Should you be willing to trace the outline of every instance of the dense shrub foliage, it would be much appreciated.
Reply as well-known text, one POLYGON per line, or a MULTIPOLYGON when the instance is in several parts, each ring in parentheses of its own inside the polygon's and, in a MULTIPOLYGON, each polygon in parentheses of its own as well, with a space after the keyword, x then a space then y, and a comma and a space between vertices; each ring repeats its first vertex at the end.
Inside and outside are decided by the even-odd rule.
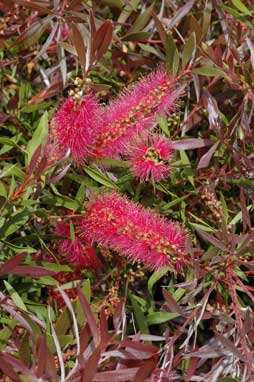
POLYGON ((253 211, 254 159, 253 117, 254 109, 254 44, 253 35, 254 9, 252 0, 127 1, 117 0, 90 1, 70 0, 13 1, 0 1, 0 98, 0 278, 0 381, 91 382, 158 382, 177 381, 218 382, 254 381, 254 296, 253 292, 254 250, 253 211))

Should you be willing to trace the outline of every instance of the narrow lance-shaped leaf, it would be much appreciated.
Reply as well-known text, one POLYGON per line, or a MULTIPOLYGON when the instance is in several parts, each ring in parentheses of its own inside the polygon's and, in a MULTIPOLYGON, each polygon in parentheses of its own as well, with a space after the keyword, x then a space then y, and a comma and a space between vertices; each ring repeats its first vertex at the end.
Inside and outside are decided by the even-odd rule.
POLYGON ((196 39, 195 32, 193 32, 190 36, 184 47, 182 55, 182 70, 183 68, 184 70, 188 63, 189 65, 193 59, 195 55, 196 49, 196 39))
POLYGON ((188 138, 190 139, 183 139, 176 141, 172 142, 173 146, 175 150, 190 150, 207 146, 211 145, 213 143, 209 140, 205 139, 192 138, 188 138))
POLYGON ((78 54, 79 60, 81 65, 83 69, 86 67, 86 48, 85 44, 84 39, 80 30, 76 24, 72 22, 71 27, 72 33, 72 37, 73 43, 75 47, 78 54))
POLYGON ((95 344, 98 344, 99 342, 99 333, 96 322, 95 318, 89 305, 79 285, 78 288, 78 295, 86 317, 88 323, 92 334, 94 339, 95 344))
POLYGON ((90 61, 93 61, 93 57, 98 61, 107 50, 112 38, 113 31, 112 22, 108 20, 106 20, 95 33, 94 36, 92 40, 91 49, 91 54, 92 60, 90 61))
POLYGON ((45 143, 48 133, 48 115, 47 110, 42 116, 39 122, 38 126, 35 131, 32 138, 28 143, 27 148, 27 154, 28 152, 27 159, 27 163, 29 164, 34 153, 38 147, 40 145, 45 143))
POLYGON ((188 0, 185 5, 178 10, 174 16, 170 19, 163 19, 162 22, 166 25, 169 30, 173 29, 174 26, 181 21, 184 16, 188 14, 195 3, 195 0, 188 0))
POLYGON ((142 31, 149 21, 151 17, 152 9, 153 11, 154 4, 151 4, 150 6, 146 8, 143 12, 141 12, 134 22, 133 26, 129 29, 129 33, 142 31))
POLYGON ((208 151, 207 153, 202 156, 198 164, 198 169, 208 167, 208 166, 210 162, 212 157, 216 150, 219 145, 220 142, 218 140, 208 151))
POLYGON ((4 264, 0 265, 0 275, 8 274, 9 273, 26 258, 27 254, 28 253, 21 253, 17 255, 12 257, 5 262, 4 264))

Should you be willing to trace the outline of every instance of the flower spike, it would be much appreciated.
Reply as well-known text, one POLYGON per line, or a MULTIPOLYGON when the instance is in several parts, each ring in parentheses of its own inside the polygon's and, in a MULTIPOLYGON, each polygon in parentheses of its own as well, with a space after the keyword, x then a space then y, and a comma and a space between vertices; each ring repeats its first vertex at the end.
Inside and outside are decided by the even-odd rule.
POLYGON ((156 121, 156 115, 160 115, 164 113, 170 113, 176 109, 176 101, 182 93, 182 87, 176 90, 175 79, 164 70, 160 69, 150 74, 131 86, 120 95, 115 101, 105 108, 103 115, 103 121, 101 129, 97 137, 95 146, 93 152, 95 156, 99 157, 118 158, 124 151, 128 142, 136 135, 152 129, 156 121))
POLYGON ((107 192, 95 197, 90 203, 81 221, 80 230, 82 236, 89 240, 91 244, 95 242, 102 246, 107 247, 122 254, 135 261, 142 262, 152 269, 158 269, 164 266, 169 266, 173 269, 179 271, 186 262, 188 258, 184 252, 185 247, 186 233, 181 226, 174 222, 168 221, 152 211, 144 208, 122 196, 115 192, 107 192))
POLYGON ((84 96, 76 94, 73 96, 69 96, 62 105, 53 117, 51 125, 51 135, 53 140, 62 156, 66 156, 67 152, 76 163, 80 163, 90 156, 91 151, 91 147, 95 142, 96 136, 100 126, 100 120, 101 110, 94 96, 90 94, 84 96))

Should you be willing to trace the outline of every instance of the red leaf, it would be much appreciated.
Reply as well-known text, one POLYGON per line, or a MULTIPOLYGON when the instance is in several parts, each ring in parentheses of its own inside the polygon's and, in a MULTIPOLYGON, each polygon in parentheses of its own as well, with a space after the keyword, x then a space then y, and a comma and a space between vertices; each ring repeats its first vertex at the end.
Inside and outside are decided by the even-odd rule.
POLYGON ((129 348, 133 348, 133 349, 148 353, 154 354, 155 353, 158 351, 157 347, 154 346, 149 344, 144 344, 136 341, 132 341, 127 339, 126 340, 122 340, 119 345, 120 345, 121 349, 122 347, 129 348))
POLYGON ((85 349, 86 349, 88 344, 91 337, 91 332, 88 323, 82 328, 82 329, 80 333, 80 338, 81 354, 84 353, 85 349))
POLYGON ((202 156, 198 164, 198 169, 207 167, 209 164, 212 157, 218 146, 220 142, 218 140, 208 151, 207 153, 202 156))
POLYGON ((204 147, 212 144, 211 140, 203 139, 189 138, 191 139, 184 139, 176 141, 173 142, 173 146, 175 150, 189 150, 204 147))
POLYGON ((163 296, 166 301, 166 303, 169 308, 171 312, 176 312, 183 316, 185 316, 185 314, 182 308, 177 303, 168 291, 164 288, 162 290, 163 296))
POLYGON ((46 375, 52 379, 52 380, 56 380, 57 378, 57 373, 54 358, 47 345, 46 339, 46 335, 45 335, 39 338, 38 363, 38 365, 36 375, 39 379, 46 375))
POLYGON ((5 355, 0 355, 0 370, 13 381, 17 382, 21 382, 21 380, 18 375, 18 374, 14 372, 13 368, 5 359, 5 355))
POLYGON ((195 228, 197 232, 198 232, 200 236, 212 244, 217 248, 224 250, 226 250, 226 245, 222 242, 213 236, 214 235, 208 234, 208 233, 197 228, 195 228))
POLYGON ((194 357, 190 359, 189 364, 187 369, 186 378, 186 382, 188 382, 192 379, 191 378, 194 374, 197 368, 200 361, 199 358, 194 357))
POLYGON ((42 6, 33 2, 20 0, 15 0, 15 3, 27 8, 32 9, 42 14, 49 14, 54 15, 54 12, 50 9, 42 6))
POLYGON ((133 380, 133 382, 143 382, 147 379, 146 378, 150 376, 152 372, 155 368, 156 366, 157 360, 153 360, 155 361, 148 361, 143 364, 139 369, 133 380))
POLYGON ((122 298, 119 303, 116 307, 115 312, 113 319, 113 322, 116 333, 117 333, 120 327, 122 320, 123 322, 124 308, 125 302, 125 298, 122 298))
POLYGON ((100 332, 102 345, 106 345, 109 341, 111 337, 108 332, 108 323, 106 318, 104 309, 101 309, 100 316, 100 332))
POLYGON ((75 23, 72 23, 71 25, 72 33, 72 37, 73 43, 77 51, 80 62, 84 70, 86 66, 86 48, 84 40, 81 32, 78 27, 75 23))
POLYGON ((42 145, 40 144, 37 148, 33 154, 29 164, 29 166, 27 170, 27 174, 29 177, 32 173, 34 169, 41 154, 42 145))
POLYGON ((20 266, 18 265, 9 273, 14 274, 15 274, 23 276, 34 277, 38 277, 51 276, 55 274, 57 272, 38 266, 32 266, 26 265, 20 266))
POLYGON ((0 112, 0 124, 5 124, 3 123, 11 117, 9 115, 4 113, 5 112, 0 112))
POLYGON ((94 377, 96 373, 97 369, 97 367, 100 357, 101 351, 100 347, 97 347, 93 353, 88 359, 85 363, 84 368, 84 370, 82 374, 81 382, 92 382, 94 381, 94 377))
POLYGON ((94 382, 125 382, 127 381, 131 382, 135 376, 139 368, 135 367, 136 368, 129 368, 111 371, 101 372, 96 374, 94 378, 94 382))
POLYGON ((242 354, 236 347, 232 341, 231 341, 226 337, 221 334, 222 333, 215 332, 215 334, 216 338, 220 341, 225 348, 229 350, 237 357, 241 360, 244 361, 244 358, 242 354))
POLYGON ((80 285, 79 284, 77 289, 78 291, 78 295, 86 317, 88 323, 96 345, 99 343, 99 333, 94 315, 93 314, 89 304, 86 299, 80 287, 80 285))
POLYGON ((110 43, 112 39, 113 30, 112 23, 110 20, 106 20, 95 33, 92 41, 91 52, 91 58, 95 57, 97 61, 101 58, 101 57, 107 50, 110 43))
POLYGON ((6 274, 11 273, 12 270, 26 258, 27 254, 28 253, 21 253, 17 255, 12 257, 8 260, 2 265, 0 267, 0 275, 2 275, 6 274))
POLYGON ((184 16, 189 13, 191 9, 195 3, 195 0, 188 0, 185 5, 180 8, 176 13, 173 18, 169 19, 164 19, 162 20, 163 22, 167 27, 170 31, 177 23, 179 23, 184 16))
POLYGON ((15 369, 19 372, 28 376, 32 376, 32 374, 25 364, 22 362, 17 358, 6 352, 2 352, 4 359, 12 368, 13 370, 15 369))
POLYGON ((246 206, 246 202, 243 189, 241 186, 240 191, 240 202, 242 214, 243 224, 243 230, 245 233, 247 225, 250 229, 251 227, 251 222, 249 212, 246 206))

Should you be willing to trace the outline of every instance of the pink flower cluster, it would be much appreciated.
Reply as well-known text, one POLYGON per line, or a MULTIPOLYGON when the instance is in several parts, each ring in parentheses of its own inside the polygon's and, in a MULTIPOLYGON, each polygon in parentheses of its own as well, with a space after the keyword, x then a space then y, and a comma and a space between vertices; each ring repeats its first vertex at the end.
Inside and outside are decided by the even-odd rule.
POLYGON ((65 101, 53 117, 51 125, 51 133, 53 140, 62 156, 68 154, 72 157, 74 161, 79 163, 83 161, 91 155, 91 148, 95 142, 98 131, 100 126, 101 110, 95 97, 91 95, 82 96, 76 98, 71 96, 65 100, 65 101))
POLYGON ((172 156, 172 147, 169 140, 162 137, 153 139, 152 145, 164 146, 163 150, 159 149, 152 150, 152 146, 142 140, 156 126, 156 115, 172 112, 175 108, 177 99, 181 94, 181 90, 175 88, 175 80, 165 70, 159 69, 129 87, 108 106, 104 108, 100 107, 92 94, 82 96, 82 91, 66 99, 53 118, 51 126, 51 135, 61 156, 68 154, 76 163, 80 163, 89 158, 106 158, 117 159, 122 156, 126 159, 130 153, 130 143, 134 140, 140 140, 138 149, 133 151, 130 156, 130 169, 141 181, 148 180, 159 181, 166 178, 169 173, 168 163, 172 156), (146 160, 151 154, 151 161, 146 160), (161 156, 162 151, 167 152, 161 156))
POLYGON ((142 181, 146 181, 150 179, 154 180, 156 183, 166 178, 169 174, 170 168, 169 164, 172 158, 173 154, 173 147, 170 141, 162 136, 156 135, 150 135, 143 137, 139 137, 131 143, 128 148, 129 156, 130 169, 133 174, 142 181))
POLYGON ((187 256, 184 252, 185 246, 186 234, 182 227, 176 223, 166 220, 151 210, 146 209, 122 196, 115 192, 101 194, 92 200, 83 217, 80 230, 81 236, 89 240, 91 244, 96 242, 98 245, 107 247, 122 254, 135 261, 142 262, 152 269, 157 269, 167 265, 175 269, 180 270, 187 260, 187 256))
POLYGON ((88 244, 87 240, 83 237, 78 234, 78 228, 76 229, 75 236, 74 240, 72 242, 70 235, 70 228, 69 224, 62 222, 58 222, 55 228, 55 233, 60 236, 64 236, 66 238, 59 241, 59 254, 68 262, 81 267, 82 268, 93 269, 95 270, 101 267, 101 263, 96 254, 95 248, 88 244))
MULTIPOLYGON (((170 174, 170 165, 173 155, 173 146, 170 140, 161 135, 152 133, 156 123, 156 115, 172 112, 176 106, 176 101, 182 91, 176 88, 174 79, 165 71, 160 69, 143 78, 138 82, 128 88, 108 106, 104 108, 100 107, 92 94, 82 95, 82 90, 66 99, 53 118, 51 128, 51 135, 60 157, 69 155, 75 163, 81 163, 87 159, 104 158, 118 159, 122 157, 128 161, 130 170, 134 176, 143 182, 150 180, 157 182, 165 179, 170 174)), ((99 246, 108 248, 135 261, 142 262, 152 269, 157 269, 167 265, 172 268, 180 271, 184 265, 188 263, 188 257, 185 253, 186 232, 177 223, 166 220, 154 212, 132 202, 125 197, 111 191, 95 197, 90 203, 81 221, 75 225, 76 232, 75 237, 71 241, 69 224, 63 223, 58 223, 54 232, 66 238, 59 241, 59 249, 63 257, 69 262, 83 267, 97 269, 101 264, 92 245, 96 242, 99 246)))
POLYGON ((156 121, 156 115, 171 112, 175 107, 176 100, 179 96, 179 92, 173 89, 173 79, 166 71, 158 70, 140 80, 135 85, 129 87, 112 103, 106 108, 103 114, 103 123, 97 138, 94 150, 94 155, 102 157, 114 158, 118 158, 121 153, 125 150, 126 145, 134 136, 152 128, 156 121))

